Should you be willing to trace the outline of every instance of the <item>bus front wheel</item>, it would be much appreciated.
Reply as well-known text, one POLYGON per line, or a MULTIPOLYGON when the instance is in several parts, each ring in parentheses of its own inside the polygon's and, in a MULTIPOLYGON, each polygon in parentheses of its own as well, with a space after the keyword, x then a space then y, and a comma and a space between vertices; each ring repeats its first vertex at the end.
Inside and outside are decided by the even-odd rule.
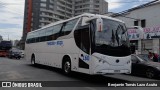
POLYGON ((63 65, 63 69, 62 67, 64 73, 67 75, 71 73, 71 62, 69 60, 65 60, 67 61, 64 61, 63 65))

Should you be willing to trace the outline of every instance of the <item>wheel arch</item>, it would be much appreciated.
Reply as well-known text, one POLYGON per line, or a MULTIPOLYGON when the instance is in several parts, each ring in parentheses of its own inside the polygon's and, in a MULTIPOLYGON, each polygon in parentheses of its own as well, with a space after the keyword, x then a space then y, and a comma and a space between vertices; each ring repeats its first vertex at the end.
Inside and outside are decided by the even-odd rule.
POLYGON ((154 74, 154 77, 151 78, 153 78, 157 77, 157 75, 156 68, 152 67, 153 66, 148 66, 146 70, 145 71, 146 74, 148 71, 148 70, 152 70, 154 74))

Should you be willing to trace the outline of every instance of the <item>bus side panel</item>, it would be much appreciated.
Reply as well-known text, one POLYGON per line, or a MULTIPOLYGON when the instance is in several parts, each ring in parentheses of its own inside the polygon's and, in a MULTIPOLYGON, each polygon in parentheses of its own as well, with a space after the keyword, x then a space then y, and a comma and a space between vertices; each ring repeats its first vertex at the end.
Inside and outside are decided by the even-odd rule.
MULTIPOLYGON (((64 55, 68 55, 71 59, 72 72, 73 71, 77 71, 78 72, 85 73, 89 74, 89 68, 85 69, 87 68, 80 68, 79 65, 79 59, 81 59, 82 61, 83 57, 81 57, 82 52, 84 56, 90 56, 78 48, 75 42, 74 38, 70 38, 72 39, 65 39, 63 40, 64 46, 63 45, 61 49, 60 46, 58 49, 60 53, 59 57, 60 57, 61 60, 58 61, 61 61, 63 59, 64 55)), ((84 62, 90 66, 89 64, 90 60, 83 60, 83 62, 84 62)), ((63 62, 59 62, 60 64, 63 62)), ((62 66, 61 67, 62 69, 62 66)))
MULTIPOLYGON (((47 42, 55 42, 53 41, 49 41, 45 42, 42 42, 39 44, 39 48, 38 48, 37 49, 38 54, 37 52, 38 57, 37 55, 37 57, 40 62, 40 64, 51 66, 56 67, 61 67, 57 64, 58 58, 58 51, 57 53, 58 49, 57 51, 57 46, 52 45, 48 45, 47 42)), ((37 44, 37 48, 38 46, 37 44)))
POLYGON ((73 38, 69 38, 71 39, 63 39, 62 42, 63 40, 63 45, 60 46, 55 49, 58 49, 57 53, 58 51, 59 54, 59 60, 57 60, 57 63, 60 64, 61 69, 62 67, 62 61, 64 56, 66 55, 70 57, 71 61, 72 69, 73 71, 77 71, 78 65, 78 56, 79 50, 76 45, 73 38))
POLYGON ((30 61, 31 61, 31 56, 32 52, 31 54, 32 51, 32 47, 31 49, 32 45, 30 44, 26 44, 25 47, 25 60, 30 61))
POLYGON ((58 61, 58 54, 53 52, 46 52, 45 54, 44 52, 45 58, 44 60, 45 64, 46 65, 55 67, 60 68, 60 65, 55 62, 58 61))

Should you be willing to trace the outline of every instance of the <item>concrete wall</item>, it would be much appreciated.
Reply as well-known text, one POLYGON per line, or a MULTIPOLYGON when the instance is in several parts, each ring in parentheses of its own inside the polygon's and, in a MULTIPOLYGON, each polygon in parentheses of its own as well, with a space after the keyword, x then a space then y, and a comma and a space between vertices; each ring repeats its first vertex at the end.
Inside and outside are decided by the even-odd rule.
MULTIPOLYGON (((129 17, 142 20, 145 19, 146 21, 146 27, 143 28, 149 27, 153 27, 160 26, 160 3, 157 3, 157 4, 143 8, 139 9, 129 12, 124 16, 129 17)), ((145 54, 149 52, 145 50, 144 52, 144 47, 145 45, 145 49, 152 49, 148 51, 154 52, 159 54, 160 52, 160 44, 159 37, 158 39, 144 40, 139 40, 138 43, 138 51, 141 51, 141 53, 145 53, 145 54)), ((120 16, 116 16, 118 17, 114 17, 124 21, 125 22, 127 27, 134 26, 134 21, 135 21, 137 20, 127 18, 120 16)), ((139 26, 141 26, 141 24, 139 21, 139 26)))
MULTIPOLYGON (((156 5, 151 6, 135 10, 131 12, 130 12, 126 15, 124 16, 131 17, 137 19, 143 20, 141 19, 146 19, 146 27, 151 27, 155 26, 160 25, 160 4, 156 4, 156 5)), ((135 20, 127 18, 120 16, 116 17, 114 17, 122 20, 127 23, 125 24, 128 26, 133 26, 134 24, 134 22, 135 20)))

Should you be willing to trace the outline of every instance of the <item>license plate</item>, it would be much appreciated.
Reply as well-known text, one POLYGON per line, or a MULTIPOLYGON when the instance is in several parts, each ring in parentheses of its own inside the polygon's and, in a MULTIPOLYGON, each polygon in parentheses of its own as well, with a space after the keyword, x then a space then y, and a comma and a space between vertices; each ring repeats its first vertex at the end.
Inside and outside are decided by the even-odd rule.
POLYGON ((115 73, 119 73, 121 71, 119 70, 114 70, 115 73))

